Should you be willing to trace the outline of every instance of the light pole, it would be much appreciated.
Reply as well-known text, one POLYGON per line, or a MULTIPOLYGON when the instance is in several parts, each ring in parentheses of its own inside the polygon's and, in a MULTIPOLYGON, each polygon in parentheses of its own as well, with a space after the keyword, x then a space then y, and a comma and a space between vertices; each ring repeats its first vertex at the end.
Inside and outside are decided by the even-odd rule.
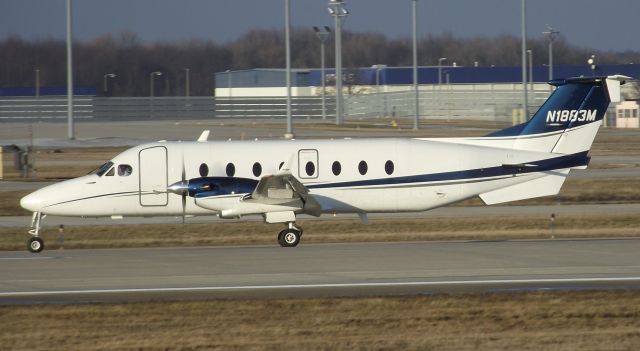
MULTIPOLYGON (((371 66, 371 68, 375 69, 375 77, 376 89, 376 93, 379 94, 381 93, 380 86, 380 72, 381 70, 386 68, 388 66, 384 64, 376 64, 371 66)), ((386 116, 386 93, 383 99, 383 117, 386 116)))
POLYGON ((155 113, 154 104, 154 77, 158 76, 162 76, 162 72, 158 71, 155 71, 150 73, 150 78, 149 76, 150 84, 150 97, 149 101, 150 107, 150 118, 153 118, 155 113))
POLYGON ((541 33, 543 34, 547 37, 548 41, 548 51, 549 57, 548 61, 549 69, 549 80, 553 80, 553 41, 558 34, 560 33, 559 31, 555 31, 551 26, 547 25, 546 24, 547 30, 547 31, 541 33))
POLYGON ((530 90, 533 91, 533 80, 532 61, 532 50, 528 49, 530 50, 527 50, 528 58, 528 69, 529 67, 528 77, 530 85, 530 90))
POLYGON ((158 76, 162 76, 163 73, 159 71, 155 71, 150 73, 150 97, 153 98, 154 96, 154 77, 158 76))
POLYGON ((387 65, 383 64, 374 64, 376 65, 372 65, 371 68, 375 69, 375 74, 376 88, 376 92, 378 93, 382 92, 380 90, 380 71, 383 69, 387 68, 387 65))
POLYGON ((40 107, 39 103, 40 89, 40 69, 35 69, 35 95, 37 107, 37 116, 39 119, 40 115, 40 107))
POLYGON ((527 81, 526 56, 526 0, 521 0, 521 27, 522 45, 521 54, 522 76, 523 102, 523 111, 525 120, 529 120, 528 106, 527 81))
POLYGON ((320 52, 321 60, 321 76, 322 98, 322 119, 325 120, 326 118, 326 95, 325 72, 325 43, 331 31, 329 26, 324 26, 324 30, 323 30, 316 26, 314 26, 313 29, 321 43, 320 52))
POLYGON ((108 91, 108 79, 117 77, 117 75, 112 73, 108 73, 103 76, 103 90, 106 94, 108 91))
POLYGON ((444 57, 438 59, 438 84, 441 85, 442 83, 442 62, 448 59, 444 57))
POLYGON ((334 17, 335 37, 335 61, 336 105, 336 125, 342 125, 344 121, 343 109, 342 72, 342 43, 341 39, 342 29, 342 25, 346 17, 350 13, 345 9, 345 4, 343 0, 330 0, 328 6, 329 14, 334 17))
POLYGON ((418 79, 417 46, 417 0, 412 0, 412 45, 413 67, 413 86, 415 97, 415 107, 414 130, 419 129, 419 102, 418 79))
POLYGON ((591 55, 591 56, 587 61, 588 65, 589 64, 592 71, 592 76, 596 77, 595 76, 595 71, 597 67, 595 58, 597 57, 595 55, 591 55))
POLYGON ((226 70, 225 72, 227 75, 228 93, 228 97, 231 98, 232 96, 232 74, 231 70, 226 70))
POLYGON ((185 96, 188 97, 190 96, 190 69, 188 68, 184 68, 185 72, 185 96))
POLYGON ((35 69, 35 95, 37 99, 40 95, 40 69, 35 69))
POLYGON ((285 44, 286 78, 286 88, 287 94, 286 103, 287 129, 285 135, 284 134, 285 139, 293 139, 294 137, 292 126, 292 117, 291 94, 291 61, 290 38, 290 0, 284 0, 285 6, 285 44))
POLYGON ((66 25, 67 33, 66 39, 67 59, 67 101, 68 107, 67 111, 68 123, 68 139, 72 140, 75 139, 75 132, 73 116, 73 76, 72 53, 72 7, 71 0, 67 0, 66 4, 67 16, 67 21, 66 25))

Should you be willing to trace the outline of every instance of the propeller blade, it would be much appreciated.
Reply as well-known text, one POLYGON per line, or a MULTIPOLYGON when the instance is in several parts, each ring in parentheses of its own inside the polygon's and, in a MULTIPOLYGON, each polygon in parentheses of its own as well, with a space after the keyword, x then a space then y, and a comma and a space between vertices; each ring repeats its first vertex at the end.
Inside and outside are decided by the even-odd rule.
POLYGON ((183 225, 185 223, 186 211, 186 199, 187 195, 188 194, 184 193, 182 195, 182 221, 183 225))
MULTIPOLYGON (((183 190, 182 195, 182 224, 186 223, 185 222, 186 210, 186 197, 188 193, 188 188, 183 190)), ((183 153, 182 162, 182 163, 181 183, 186 185, 187 184, 186 177, 186 171, 184 161, 184 155, 183 153)))

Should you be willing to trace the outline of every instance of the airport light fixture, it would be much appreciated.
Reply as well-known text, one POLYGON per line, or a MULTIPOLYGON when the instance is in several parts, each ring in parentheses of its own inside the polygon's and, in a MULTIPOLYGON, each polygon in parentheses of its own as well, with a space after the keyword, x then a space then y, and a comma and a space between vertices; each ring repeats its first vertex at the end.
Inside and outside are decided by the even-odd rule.
POLYGON ((108 79, 111 78, 116 78, 117 76, 116 74, 112 73, 108 73, 103 76, 103 90, 105 93, 108 92, 108 79))
POLYGON ((163 75, 163 73, 159 71, 155 71, 150 73, 150 97, 154 97, 154 77, 163 75))
POLYGON ((328 6, 328 11, 330 15, 334 17, 335 37, 335 70, 336 102, 336 125, 342 125, 344 121, 344 118, 342 82, 343 78, 342 73, 342 25, 349 13, 345 6, 344 0, 330 0, 328 6))
POLYGON ((553 80, 553 42, 555 38, 560 32, 555 30, 549 25, 547 23, 546 28, 547 26, 547 31, 541 32, 547 37, 548 43, 548 53, 549 57, 548 61, 549 73, 549 80, 553 80))
POLYGON ((587 60, 588 66, 589 64, 592 71, 592 76, 595 76, 595 71, 597 67, 595 58, 597 57, 595 55, 591 55, 591 57, 587 60))
POLYGON ((447 58, 443 57, 442 57, 438 59, 438 84, 441 85, 442 83, 442 65, 443 61, 447 60, 447 58))
POLYGON ((329 36, 331 32, 331 28, 325 25, 322 29, 314 25, 313 29, 321 43, 320 52, 321 71, 322 103, 322 119, 325 120, 326 118, 326 93, 325 70, 325 43, 329 36))

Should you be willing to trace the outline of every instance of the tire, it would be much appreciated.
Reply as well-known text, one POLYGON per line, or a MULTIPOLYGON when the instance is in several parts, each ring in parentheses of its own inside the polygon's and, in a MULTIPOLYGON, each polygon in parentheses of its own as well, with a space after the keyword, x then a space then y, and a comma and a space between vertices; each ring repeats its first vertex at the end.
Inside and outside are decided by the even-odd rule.
POLYGON ((300 241, 301 236, 299 231, 294 229, 287 229, 283 231, 282 244, 285 247, 294 247, 298 245, 300 241))
POLYGON ((39 237, 33 237, 28 240, 28 244, 27 246, 28 250, 32 253, 40 253, 44 248, 44 241, 39 237))
POLYGON ((283 240, 284 235, 285 231, 286 230, 282 230, 278 235, 278 239, 277 239, 280 246, 285 247, 285 244, 283 240))

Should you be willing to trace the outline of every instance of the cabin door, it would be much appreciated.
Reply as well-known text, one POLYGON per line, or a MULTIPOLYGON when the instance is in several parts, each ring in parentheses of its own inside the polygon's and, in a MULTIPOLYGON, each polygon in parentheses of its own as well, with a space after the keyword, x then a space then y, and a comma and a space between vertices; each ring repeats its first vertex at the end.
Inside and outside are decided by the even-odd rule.
POLYGON ((165 147, 160 146, 143 149, 139 153, 139 197, 141 206, 166 206, 168 203, 168 194, 167 190, 168 184, 167 161, 167 151, 165 147))
POLYGON ((314 149, 301 149, 298 153, 298 174, 299 178, 304 179, 314 179, 318 178, 319 169, 318 164, 318 151, 314 149))

